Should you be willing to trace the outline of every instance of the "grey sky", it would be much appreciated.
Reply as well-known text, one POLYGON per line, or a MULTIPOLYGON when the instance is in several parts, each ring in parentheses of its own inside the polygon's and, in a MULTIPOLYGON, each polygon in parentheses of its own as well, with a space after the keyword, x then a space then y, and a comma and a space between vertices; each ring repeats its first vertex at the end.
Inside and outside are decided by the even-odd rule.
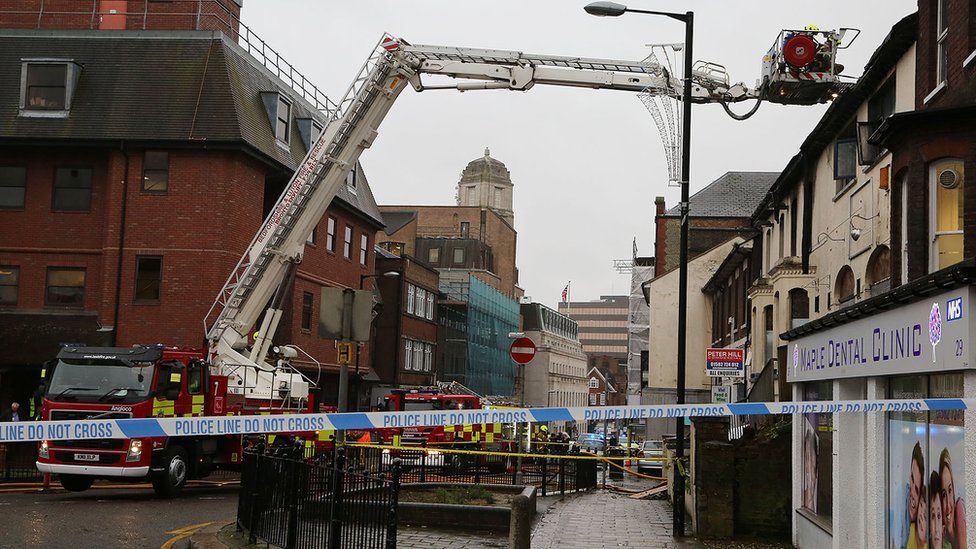
MULTIPOLYGON (((573 300, 593 299, 602 294, 628 292, 630 279, 611 270, 612 259, 631 257, 631 240, 636 236, 641 255, 653 255, 653 197, 664 194, 669 207, 677 203, 678 189, 667 187, 666 165, 657 132, 649 115, 633 93, 538 87, 525 93, 505 91, 405 91, 381 128, 377 141, 361 158, 379 204, 450 204, 461 169, 487 148, 510 169, 514 184, 520 284, 534 299, 554 306, 565 283, 571 279, 573 300)), ((596 18, 581 11, 587 0, 355 0, 247 0, 242 20, 329 95, 340 97, 384 30, 414 43, 518 50, 535 53, 638 60, 647 54, 646 43, 681 42, 684 26, 668 19, 630 14, 617 18, 596 18)), ((781 29, 816 24, 821 28, 856 27, 864 32, 839 61, 856 76, 894 23, 915 9, 914 0, 893 0, 792 2, 711 0, 668 1, 630 0, 630 7, 696 12, 695 58, 725 64, 732 80, 753 85, 759 74, 761 59, 781 29)), ((717 104, 694 109, 691 187, 692 193, 729 170, 781 170, 826 107, 788 107, 765 104, 754 117, 741 123, 730 119, 717 104)))

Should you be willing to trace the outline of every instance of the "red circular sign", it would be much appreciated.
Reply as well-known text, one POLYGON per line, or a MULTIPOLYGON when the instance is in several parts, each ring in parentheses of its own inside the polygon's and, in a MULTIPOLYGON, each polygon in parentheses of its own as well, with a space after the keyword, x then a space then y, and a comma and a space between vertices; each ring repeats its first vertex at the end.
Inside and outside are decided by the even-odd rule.
POLYGON ((532 340, 526 337, 521 337, 512 342, 510 353, 514 361, 519 364, 526 364, 532 360, 536 352, 536 345, 532 340))

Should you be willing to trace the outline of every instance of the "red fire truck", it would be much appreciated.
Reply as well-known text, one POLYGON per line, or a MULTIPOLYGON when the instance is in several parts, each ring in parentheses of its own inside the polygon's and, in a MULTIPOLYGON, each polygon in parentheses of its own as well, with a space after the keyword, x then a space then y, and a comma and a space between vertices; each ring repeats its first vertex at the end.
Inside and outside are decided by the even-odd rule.
MULTIPOLYGON (((110 419, 282 413, 312 411, 311 399, 282 400, 270 407, 267 400, 254 401, 244 395, 228 393, 227 376, 212 375, 200 350, 166 348, 159 346, 139 346, 127 348, 70 347, 62 349, 47 376, 49 381, 42 409, 42 420, 110 419)), ((196 436, 172 438, 163 435, 129 439, 47 440, 40 444, 37 466, 41 472, 57 474, 63 487, 72 491, 87 490, 96 478, 151 480, 156 493, 167 497, 177 494, 189 479, 207 476, 215 468, 239 469, 245 437, 238 435, 196 436)), ((294 433, 310 441, 318 437, 316 433, 294 433)), ((290 437, 278 437, 283 444, 290 437)))

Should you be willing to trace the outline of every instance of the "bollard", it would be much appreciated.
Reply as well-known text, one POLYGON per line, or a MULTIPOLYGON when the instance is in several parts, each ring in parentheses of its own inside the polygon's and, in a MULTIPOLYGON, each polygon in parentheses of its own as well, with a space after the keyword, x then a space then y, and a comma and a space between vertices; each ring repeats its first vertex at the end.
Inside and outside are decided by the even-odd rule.
POLYGON ((511 507, 509 541, 509 549, 530 549, 531 545, 531 529, 532 515, 531 502, 530 498, 523 494, 519 494, 512 499, 511 507))

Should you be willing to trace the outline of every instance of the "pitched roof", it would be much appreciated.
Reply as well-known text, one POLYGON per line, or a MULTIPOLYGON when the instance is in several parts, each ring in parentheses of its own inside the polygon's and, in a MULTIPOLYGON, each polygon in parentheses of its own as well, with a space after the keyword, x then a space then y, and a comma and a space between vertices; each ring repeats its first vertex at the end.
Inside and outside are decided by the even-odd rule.
MULTIPOLYGON (((313 119, 324 128, 327 118, 225 34, 208 31, 141 31, 27 30, 1 29, 0 42, 0 141, 117 143, 121 140, 214 148, 243 148, 273 168, 290 173, 300 164, 308 150, 296 119, 313 119), (32 58, 74 60, 81 68, 68 118, 42 118, 19 116, 22 60, 32 58), (261 93, 278 91, 292 103, 289 146, 278 145, 261 93)), ((341 186, 337 199, 382 225, 382 218, 360 166, 356 195, 341 186)))
MULTIPOLYGON (((690 197, 689 201, 690 215, 694 217, 750 217, 779 175, 779 172, 729 171, 690 197)), ((667 210, 666 216, 677 216, 680 212, 680 205, 667 210)))
POLYGON ((383 213, 383 218, 386 224, 385 231, 387 235, 392 235, 417 218, 417 211, 388 211, 383 213))

